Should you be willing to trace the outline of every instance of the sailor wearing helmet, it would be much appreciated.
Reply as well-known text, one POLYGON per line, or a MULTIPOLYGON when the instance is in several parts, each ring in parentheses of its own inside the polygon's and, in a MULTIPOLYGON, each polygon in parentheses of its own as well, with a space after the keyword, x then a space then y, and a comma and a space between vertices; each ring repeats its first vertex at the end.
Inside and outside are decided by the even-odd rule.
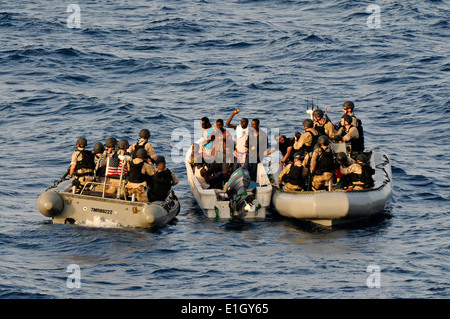
POLYGON ((155 174, 155 169, 153 165, 149 161, 147 151, 143 148, 139 148, 136 153, 136 157, 130 163, 130 167, 129 180, 126 186, 129 196, 134 194, 139 202, 148 202, 147 189, 149 178, 155 174))
POLYGON ((87 140, 83 137, 79 137, 76 142, 77 149, 72 155, 69 173, 68 177, 71 178, 72 176, 76 176, 73 182, 73 185, 79 187, 83 185, 88 181, 92 181, 93 179, 95 165, 94 160, 94 156, 91 151, 85 150, 85 148, 87 145, 87 140))
POLYGON ((134 158, 136 157, 136 153, 138 149, 143 148, 146 150, 149 157, 152 161, 156 161, 157 155, 153 147, 148 141, 150 137, 150 131, 147 129, 141 129, 139 133, 140 140, 132 145, 128 148, 128 153, 132 154, 133 159, 134 158))

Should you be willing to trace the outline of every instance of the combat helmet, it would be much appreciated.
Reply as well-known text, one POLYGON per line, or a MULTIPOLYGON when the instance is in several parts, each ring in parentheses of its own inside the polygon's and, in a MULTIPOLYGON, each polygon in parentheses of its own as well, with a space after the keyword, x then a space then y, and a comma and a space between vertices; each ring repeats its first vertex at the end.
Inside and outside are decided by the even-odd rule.
POLYGON ((350 124, 352 124, 353 119, 351 119, 353 118, 349 115, 346 114, 341 117, 341 118, 345 119, 343 120, 349 123, 350 124))
POLYGON ((301 152, 296 152, 293 157, 294 159, 303 160, 304 158, 304 154, 301 152))
POLYGON ((166 161, 164 156, 157 156, 156 161, 155 159, 155 164, 158 165, 159 163, 163 163, 166 164, 166 161))
POLYGON ((117 145, 117 141, 116 138, 112 137, 108 138, 107 138, 105 142, 105 146, 108 147, 115 147, 117 145))
POLYGON ((85 147, 87 146, 87 142, 86 138, 82 137, 79 137, 76 142, 76 145, 81 145, 79 146, 85 147))
POLYGON ((95 154, 99 153, 103 153, 105 148, 104 149, 104 145, 100 142, 98 142, 94 145, 93 149, 93 153, 95 154))
POLYGON ((150 137, 150 131, 147 129, 141 129, 139 133, 139 137, 149 139, 150 137))
POLYGON ((353 111, 354 107, 354 103, 351 101, 345 101, 343 105, 343 108, 349 109, 353 111))
POLYGON ((366 155, 362 154, 361 154, 357 156, 356 159, 358 161, 362 161, 363 163, 367 163, 368 159, 366 155))
POLYGON ((338 152, 340 153, 336 154, 336 161, 339 163, 345 163, 343 164, 347 163, 348 159, 348 158, 345 152, 338 152))
POLYGON ((320 119, 323 118, 324 114, 324 112, 320 109, 315 109, 312 114, 313 114, 313 117, 316 117, 320 119))
POLYGON ((321 145, 323 144, 324 145, 329 145, 329 140, 328 136, 324 135, 322 135, 318 137, 317 143, 321 145))
POLYGON ((119 141, 118 144, 119 149, 125 149, 125 150, 129 148, 129 144, 128 140, 124 139, 123 139, 119 141))
POLYGON ((143 148, 139 148, 136 152, 136 157, 138 158, 145 159, 149 156, 148 155, 147 151, 143 148))
POLYGON ((306 128, 310 128, 314 127, 314 122, 310 119, 305 119, 302 124, 303 124, 303 127, 306 128))

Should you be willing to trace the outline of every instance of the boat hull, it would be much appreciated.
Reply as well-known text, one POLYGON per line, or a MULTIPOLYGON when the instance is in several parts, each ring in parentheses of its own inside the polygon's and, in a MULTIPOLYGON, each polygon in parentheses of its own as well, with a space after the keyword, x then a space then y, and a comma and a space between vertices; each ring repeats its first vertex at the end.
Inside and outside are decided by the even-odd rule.
POLYGON ((70 187, 70 181, 66 181, 56 187, 48 190, 39 197, 38 202, 38 207, 40 211, 44 216, 52 218, 53 223, 58 224, 71 223, 75 223, 83 225, 111 225, 119 227, 140 227, 145 228, 160 227, 166 224, 174 218, 180 212, 180 203, 173 192, 165 202, 154 202, 150 203, 134 202, 127 200, 100 197, 94 196, 75 194, 69 191, 70 187))
POLYGON ((346 191, 342 190, 310 192, 291 192, 282 190, 274 186, 272 198, 272 205, 277 212, 281 215, 289 218, 302 219, 326 226, 331 226, 355 221, 356 220, 369 217, 384 210, 392 195, 392 179, 391 166, 388 157, 383 153, 378 151, 372 153, 371 160, 371 165, 375 170, 374 181, 375 179, 375 187, 371 189, 359 191, 346 191))
MULTIPOLYGON (((188 151, 187 153, 185 162, 188 180, 190 188, 196 200, 206 217, 217 219, 228 219, 233 216, 233 212, 230 208, 230 202, 227 200, 221 200, 220 196, 225 194, 224 190, 212 189, 203 189, 194 174, 190 163, 191 151, 188 151)), ((266 216, 266 209, 270 206, 272 194, 272 186, 269 181, 263 165, 261 163, 258 168, 258 176, 257 181, 261 185, 265 184, 256 188, 256 197, 253 203, 256 207, 255 211, 247 214, 243 219, 264 219, 266 216)))

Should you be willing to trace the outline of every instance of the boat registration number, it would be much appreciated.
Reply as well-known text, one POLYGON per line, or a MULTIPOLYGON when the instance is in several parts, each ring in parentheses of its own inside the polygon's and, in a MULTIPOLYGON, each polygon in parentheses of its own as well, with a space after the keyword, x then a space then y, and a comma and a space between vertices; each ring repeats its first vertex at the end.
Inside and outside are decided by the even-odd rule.
POLYGON ((113 214, 113 210, 104 209, 100 208, 96 208, 92 207, 91 210, 91 212, 99 213, 108 214, 113 214))

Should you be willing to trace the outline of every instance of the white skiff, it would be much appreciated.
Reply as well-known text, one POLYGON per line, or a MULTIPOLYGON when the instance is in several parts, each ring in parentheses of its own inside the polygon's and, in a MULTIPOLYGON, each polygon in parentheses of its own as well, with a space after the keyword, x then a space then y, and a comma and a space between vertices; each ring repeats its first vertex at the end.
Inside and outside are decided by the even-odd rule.
MULTIPOLYGON (((208 218, 223 219, 228 219, 234 216, 236 212, 232 209, 230 209, 230 200, 226 199, 227 195, 225 190, 219 189, 203 189, 195 176, 190 162, 191 158, 191 147, 186 155, 185 162, 188 180, 192 192, 198 204, 208 218)), ((258 187, 256 187, 255 198, 252 203, 254 208, 245 215, 244 219, 262 219, 266 217, 266 208, 270 206, 272 193, 272 186, 266 173, 264 165, 261 162, 258 166, 257 181, 258 187)))

